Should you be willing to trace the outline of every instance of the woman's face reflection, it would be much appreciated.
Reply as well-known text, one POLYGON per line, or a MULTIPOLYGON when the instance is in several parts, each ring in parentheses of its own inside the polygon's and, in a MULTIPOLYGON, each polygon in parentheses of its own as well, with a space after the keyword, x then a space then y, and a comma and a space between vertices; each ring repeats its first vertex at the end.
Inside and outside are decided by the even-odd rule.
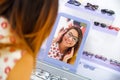
POLYGON ((74 29, 72 29, 68 31, 64 36, 62 42, 66 47, 71 47, 75 45, 77 43, 78 39, 78 32, 74 29))

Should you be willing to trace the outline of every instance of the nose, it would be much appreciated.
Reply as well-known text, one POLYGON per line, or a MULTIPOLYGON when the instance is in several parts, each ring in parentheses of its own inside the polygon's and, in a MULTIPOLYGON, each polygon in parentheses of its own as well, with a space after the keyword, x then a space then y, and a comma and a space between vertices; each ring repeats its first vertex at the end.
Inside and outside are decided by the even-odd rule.
POLYGON ((71 37, 68 38, 69 41, 73 41, 73 38, 71 37))

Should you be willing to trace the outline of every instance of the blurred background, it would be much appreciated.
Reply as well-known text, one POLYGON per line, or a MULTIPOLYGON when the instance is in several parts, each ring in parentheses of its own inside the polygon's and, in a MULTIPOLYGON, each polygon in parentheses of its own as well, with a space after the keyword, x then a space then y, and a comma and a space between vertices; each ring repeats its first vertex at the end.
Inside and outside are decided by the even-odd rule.
POLYGON ((113 10, 114 12, 115 10, 115 19, 113 23, 114 26, 120 27, 120 5, 119 7, 120 3, 120 0, 76 0, 79 1, 83 4, 88 2, 92 4, 99 5, 99 7, 104 9, 104 8, 113 10))

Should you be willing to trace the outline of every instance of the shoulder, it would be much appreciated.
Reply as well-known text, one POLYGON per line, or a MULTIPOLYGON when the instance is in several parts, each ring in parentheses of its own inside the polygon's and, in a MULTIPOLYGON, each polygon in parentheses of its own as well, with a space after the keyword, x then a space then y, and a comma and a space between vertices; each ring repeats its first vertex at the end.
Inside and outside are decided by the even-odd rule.
POLYGON ((33 68, 34 61, 33 56, 28 53, 25 53, 27 54, 23 54, 25 55, 18 61, 13 69, 13 71, 12 69, 8 76, 8 79, 6 80, 30 80, 31 73, 33 68))

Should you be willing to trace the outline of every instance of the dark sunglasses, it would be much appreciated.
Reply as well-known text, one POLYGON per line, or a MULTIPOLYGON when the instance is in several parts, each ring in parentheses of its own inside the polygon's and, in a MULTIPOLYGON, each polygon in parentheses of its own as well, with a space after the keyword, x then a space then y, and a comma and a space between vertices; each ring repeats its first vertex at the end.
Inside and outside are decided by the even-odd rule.
POLYGON ((101 9, 101 13, 104 14, 108 14, 110 16, 115 14, 115 12, 111 10, 105 9, 101 9))
POLYGON ((72 4, 76 6, 80 6, 81 4, 81 3, 75 0, 70 0, 66 3, 72 4))
POLYGON ((93 11, 97 10, 99 6, 97 5, 95 5, 88 3, 87 4, 85 7, 86 9, 93 10, 93 11))
POLYGON ((107 25, 103 23, 95 22, 94 21, 94 25, 97 26, 101 26, 103 28, 107 27, 107 25))

